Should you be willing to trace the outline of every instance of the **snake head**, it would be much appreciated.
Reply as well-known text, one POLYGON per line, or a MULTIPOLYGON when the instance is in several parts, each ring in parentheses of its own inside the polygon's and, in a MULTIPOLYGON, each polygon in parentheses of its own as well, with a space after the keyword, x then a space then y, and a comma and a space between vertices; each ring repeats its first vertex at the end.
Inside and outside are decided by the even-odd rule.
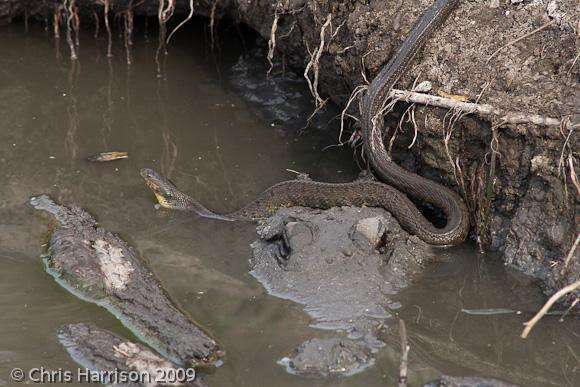
POLYGON ((187 204, 186 195, 182 194, 172 182, 158 174, 157 172, 149 168, 144 168, 140 170, 140 174, 144 179, 146 184, 153 192, 160 206, 168 209, 187 210, 187 204))

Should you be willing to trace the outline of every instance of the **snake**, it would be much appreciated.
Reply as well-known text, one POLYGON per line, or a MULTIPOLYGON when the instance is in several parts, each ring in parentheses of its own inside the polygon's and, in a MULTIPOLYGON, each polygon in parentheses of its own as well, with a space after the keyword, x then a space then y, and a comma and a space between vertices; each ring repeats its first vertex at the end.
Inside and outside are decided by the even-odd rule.
POLYGON ((147 185, 154 193, 161 207, 194 212, 203 217, 228 221, 241 220, 259 220, 272 215, 280 207, 300 206, 323 209, 340 206, 356 206, 381 207, 392 214, 406 231, 431 245, 457 245, 463 243, 469 232, 469 213, 460 196, 448 188, 404 169, 391 160, 383 141, 384 120, 381 113, 382 107, 392 88, 406 70, 419 50, 432 33, 439 27, 458 4, 459 0, 436 0, 419 19, 395 54, 371 82, 361 102, 362 131, 363 145, 371 167, 381 181, 374 180, 370 177, 360 178, 350 183, 331 183, 314 181, 305 176, 275 184, 264 191, 252 202, 231 213, 219 214, 207 208, 190 196, 180 191, 173 183, 150 168, 143 168, 140 172, 147 185), (427 202, 440 209, 447 221, 443 227, 437 227, 424 216, 405 193, 417 199, 427 202))

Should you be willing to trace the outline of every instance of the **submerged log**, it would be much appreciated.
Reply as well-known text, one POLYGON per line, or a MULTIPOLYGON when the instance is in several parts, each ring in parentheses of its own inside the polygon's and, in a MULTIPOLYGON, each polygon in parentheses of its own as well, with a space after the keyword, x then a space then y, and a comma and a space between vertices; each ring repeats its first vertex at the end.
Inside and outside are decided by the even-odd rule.
POLYGON ((202 387, 207 386, 193 368, 181 368, 177 365, 167 360, 140 344, 128 341, 112 333, 87 324, 70 324, 60 328, 58 332, 58 338, 73 360, 89 371, 76 374, 76 381, 85 382, 132 386, 145 386, 150 387, 171 385, 176 386, 189 386, 202 387))
POLYGON ((57 228, 51 235, 49 247, 44 260, 47 272, 53 276, 59 284, 81 299, 98 304, 113 314, 138 337, 174 363, 183 366, 201 366, 214 364, 221 354, 217 342, 200 328, 168 298, 153 274, 147 268, 134 250, 116 235, 100 227, 94 218, 82 209, 75 206, 69 207, 58 205, 46 195, 30 198, 31 205, 36 209, 45 211, 53 215, 57 222, 57 228))

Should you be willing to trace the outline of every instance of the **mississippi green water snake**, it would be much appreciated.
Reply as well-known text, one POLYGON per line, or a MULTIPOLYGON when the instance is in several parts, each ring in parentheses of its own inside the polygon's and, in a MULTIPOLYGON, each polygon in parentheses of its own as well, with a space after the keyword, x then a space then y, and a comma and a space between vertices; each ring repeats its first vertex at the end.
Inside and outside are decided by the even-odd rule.
POLYGON ((403 169, 393 162, 388 155, 382 138, 384 121, 380 111, 393 86, 408 67, 417 52, 428 37, 442 23, 457 4, 459 0, 436 0, 417 22, 409 35, 391 59, 370 84, 361 104, 364 149, 374 171, 385 184, 369 180, 359 180, 349 183, 327 183, 301 179, 281 182, 269 188, 259 195, 257 199, 239 210, 223 216, 211 211, 189 196, 179 191, 173 184, 150 169, 142 169, 141 174, 163 207, 197 212, 201 216, 225 220, 252 220, 269 216, 280 206, 302 206, 316 208, 326 208, 345 205, 382 207, 394 215, 405 230, 432 245, 455 245, 464 242, 469 230, 469 218, 467 209, 461 198, 448 188, 403 169), (438 228, 426 219, 416 207, 402 192, 434 205, 444 212, 447 222, 443 228, 438 228))

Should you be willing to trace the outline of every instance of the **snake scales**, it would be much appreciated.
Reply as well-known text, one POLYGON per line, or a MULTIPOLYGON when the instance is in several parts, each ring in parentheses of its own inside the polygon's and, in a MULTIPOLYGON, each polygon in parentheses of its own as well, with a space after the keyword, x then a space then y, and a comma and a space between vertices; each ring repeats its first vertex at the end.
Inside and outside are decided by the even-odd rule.
POLYGON ((257 199, 235 212, 224 215, 214 213, 189 196, 179 191, 173 184, 150 169, 140 171, 147 184, 154 192, 160 204, 165 207, 195 212, 201 216, 225 220, 252 220, 269 216, 280 206, 303 206, 315 208, 326 208, 345 205, 382 207, 393 214, 405 230, 432 245, 454 245, 464 242, 469 230, 469 218, 467 208, 459 196, 448 188, 405 170, 392 161, 388 155, 382 138, 384 122, 380 111, 393 86, 408 67, 418 50, 434 30, 439 27, 457 4, 459 0, 436 0, 417 22, 409 35, 391 59, 370 84, 361 104, 364 148, 373 170, 384 183, 368 180, 359 180, 349 183, 328 183, 299 179, 278 183, 260 194, 257 199), (444 212, 447 222, 443 228, 437 228, 425 218, 412 202, 402 192, 429 203, 439 208, 444 212))

